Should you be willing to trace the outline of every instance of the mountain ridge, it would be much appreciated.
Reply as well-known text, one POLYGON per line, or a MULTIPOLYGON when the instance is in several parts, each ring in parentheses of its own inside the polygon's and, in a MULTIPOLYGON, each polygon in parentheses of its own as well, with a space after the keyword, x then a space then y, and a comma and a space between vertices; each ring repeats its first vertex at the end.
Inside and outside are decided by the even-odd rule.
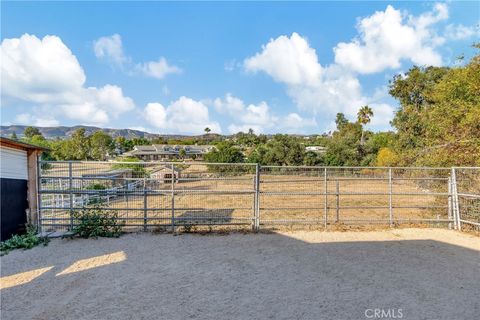
MULTIPOLYGON (((186 135, 166 134, 157 134, 139 130, 131 129, 124 129, 104 128, 92 126, 77 125, 75 126, 58 126, 46 127, 32 126, 32 127, 38 128, 44 137, 49 139, 60 138, 67 138, 72 136, 73 132, 81 128, 85 129, 87 135, 90 135, 98 131, 102 131, 108 134, 114 138, 122 136, 128 139, 137 138, 144 138, 149 139, 162 137, 173 138, 183 138, 190 137, 186 135)), ((23 136, 24 130, 30 126, 24 125, 10 125, 6 126, 2 125, 0 128, 0 136, 9 136, 13 133, 20 137, 23 136)))

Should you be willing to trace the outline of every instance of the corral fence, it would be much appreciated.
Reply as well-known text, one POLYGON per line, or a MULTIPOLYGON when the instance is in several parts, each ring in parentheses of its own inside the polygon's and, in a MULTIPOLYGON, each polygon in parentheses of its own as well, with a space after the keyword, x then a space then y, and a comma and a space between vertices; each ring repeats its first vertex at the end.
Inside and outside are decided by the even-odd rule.
POLYGON ((383 224, 392 226, 410 224, 435 224, 451 228, 480 230, 480 168, 439 168, 337 167, 279 166, 261 166, 257 164, 233 164, 188 162, 106 162, 59 161, 39 161, 38 186, 39 226, 43 232, 64 231, 70 230, 77 225, 76 212, 93 208, 107 212, 115 212, 126 230, 139 230, 159 229, 175 231, 178 227, 211 226, 250 227, 254 230, 284 225, 314 225, 326 228, 330 226, 355 224, 360 225, 383 224))

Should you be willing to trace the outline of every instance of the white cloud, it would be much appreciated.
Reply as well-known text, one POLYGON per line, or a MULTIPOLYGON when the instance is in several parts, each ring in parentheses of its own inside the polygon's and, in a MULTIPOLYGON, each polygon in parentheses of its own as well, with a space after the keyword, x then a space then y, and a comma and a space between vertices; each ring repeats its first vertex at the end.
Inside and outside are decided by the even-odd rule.
MULTIPOLYGON (((108 84, 101 88, 93 87, 85 87, 85 74, 77 59, 58 36, 45 36, 42 40, 33 35, 25 34, 19 38, 2 40, 0 53, 2 77, 1 87, 2 95, 28 102, 41 107, 48 107, 52 115, 58 116, 62 115, 74 120, 78 120, 85 124, 91 124, 100 125, 108 123, 110 119, 134 108, 134 104, 131 98, 124 96, 122 89, 117 86, 108 84)), ((20 116, 20 120, 26 120, 26 116, 20 116)), ((40 119, 45 118, 40 114, 40 119)))
POLYGON ((229 93, 227 93, 224 99, 218 98, 216 98, 213 102, 213 104, 217 112, 223 114, 228 114, 231 116, 235 117, 240 116, 243 112, 245 108, 245 106, 244 102, 240 99, 233 96, 229 93))
POLYGON ((286 36, 281 36, 275 39, 270 39, 269 43, 263 46, 261 52, 252 57, 246 59, 244 63, 246 70, 254 72, 263 71, 272 77, 276 81, 285 83, 291 85, 298 85, 302 84, 312 85, 318 82, 321 72, 321 67, 318 62, 316 53, 314 49, 310 47, 306 39, 294 32, 290 37, 286 36))
POLYGON ((35 35, 24 34, 20 38, 4 39, 1 44, 0 52, 2 80, 2 94, 14 97, 18 97, 24 100, 40 103, 66 99, 69 94, 73 93, 83 86, 86 77, 76 58, 65 44, 57 36, 46 36, 42 39, 38 39, 35 35))
POLYGON ((394 107, 388 104, 384 103, 372 103, 368 105, 372 108, 374 115, 371 121, 368 125, 368 128, 373 129, 379 129, 383 130, 388 127, 391 120, 394 117, 395 109, 394 107))
POLYGON ((15 118, 15 123, 22 125, 32 125, 42 127, 48 127, 57 126, 59 125, 59 121, 53 118, 48 116, 40 117, 34 116, 28 113, 21 113, 23 114, 18 114, 15 118))
POLYGON ((340 111, 353 121, 360 106, 370 104, 376 111, 372 126, 387 128, 392 117, 394 108, 385 102, 385 98, 379 99, 376 95, 370 96, 364 94, 357 73, 375 73, 390 68, 399 68, 403 60, 409 60, 417 64, 442 65, 441 55, 435 50, 446 40, 435 33, 434 25, 448 18, 448 7, 444 4, 435 4, 432 10, 417 16, 409 15, 389 6, 383 11, 376 12, 370 16, 359 20, 357 28, 359 33, 358 37, 347 43, 340 43, 334 48, 335 63, 325 66, 321 65, 315 50, 309 45, 308 40, 295 32, 290 36, 283 35, 269 41, 259 52, 244 60, 244 69, 250 72, 265 72, 274 80, 285 85, 287 94, 296 104, 299 109, 326 118, 331 118, 340 111))
POLYGON ((131 57, 127 56, 124 51, 121 36, 118 34, 112 34, 114 35, 101 37, 94 41, 94 52, 97 58, 104 59, 110 63, 123 69, 130 75, 137 74, 141 74, 158 79, 162 79, 169 74, 177 74, 182 72, 182 69, 174 65, 170 65, 164 57, 160 57, 158 60, 139 63, 132 63, 131 57))
POLYGON ((302 117, 297 113, 291 113, 286 116, 286 117, 282 119, 282 124, 281 126, 288 129, 292 129, 297 130, 301 128, 306 127, 317 126, 316 120, 314 118, 306 119, 302 117))
POLYGON ((270 41, 268 45, 264 46, 262 52, 258 53, 253 57, 245 59, 245 66, 248 70, 252 70, 252 61, 254 61, 255 70, 261 70, 267 73, 275 80, 285 84, 287 88, 287 93, 301 110, 324 115, 333 114, 337 112, 344 112, 348 114, 354 114, 358 106, 365 103, 366 99, 362 96, 360 83, 354 75, 343 67, 332 65, 326 68, 322 67, 315 52, 309 45, 307 41, 295 32, 291 37, 282 36, 270 41), (286 51, 305 54, 285 54, 285 48, 290 48, 286 51), (302 60, 297 63, 295 59, 302 60))
POLYGON ((451 40, 460 40, 467 39, 475 35, 480 35, 480 27, 478 26, 472 26, 468 27, 461 24, 450 24, 446 26, 445 31, 445 37, 451 40))
POLYGON ((106 59, 110 62, 116 65, 121 66, 130 60, 126 57, 123 50, 122 41, 120 35, 114 34, 115 35, 102 37, 94 41, 94 51, 97 58, 106 59))
POLYGON ((158 129, 176 133, 182 133, 199 134, 203 133, 205 128, 208 127, 215 133, 221 133, 221 129, 219 123, 209 119, 208 107, 203 103, 184 96, 183 96, 166 107, 159 103, 148 103, 144 110, 144 117, 149 123, 158 129))
POLYGON ((224 99, 217 98, 212 102, 218 113, 229 115, 234 122, 228 126, 229 133, 246 132, 251 128, 256 133, 278 132, 284 130, 295 132, 303 132, 305 127, 317 126, 315 119, 305 119, 296 113, 292 113, 284 117, 280 117, 273 114, 268 104, 263 101, 257 104, 252 104, 246 105, 244 101, 227 93, 224 99))
POLYGON ((361 19, 356 27, 360 35, 349 43, 341 42, 334 49, 336 63, 356 72, 367 74, 383 71, 388 68, 395 69, 401 67, 401 61, 407 59, 417 64, 424 65, 442 65, 441 55, 434 49, 445 41, 442 37, 437 36, 432 26, 437 23, 448 18, 448 6, 439 3, 434 6, 433 11, 427 12, 417 17, 406 15, 389 5, 385 11, 379 11, 368 17, 361 19))
POLYGON ((145 75, 155 78, 160 79, 164 78, 168 74, 181 73, 183 71, 179 68, 168 64, 165 58, 161 57, 158 61, 153 61, 141 64, 137 64, 136 69, 145 75))

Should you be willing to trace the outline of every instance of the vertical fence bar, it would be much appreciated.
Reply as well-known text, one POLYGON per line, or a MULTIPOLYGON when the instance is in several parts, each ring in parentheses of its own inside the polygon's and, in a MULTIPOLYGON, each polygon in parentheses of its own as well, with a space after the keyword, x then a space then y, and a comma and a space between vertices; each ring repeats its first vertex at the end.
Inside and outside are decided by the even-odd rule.
POLYGON ((453 216, 452 213, 452 198, 451 187, 452 181, 450 176, 448 179, 448 220, 450 221, 448 224, 448 228, 451 229, 452 229, 452 223, 451 221, 453 216))
POLYGON ((147 215, 147 197, 146 180, 144 176, 143 187, 143 209, 144 221, 144 225, 143 227, 144 231, 147 231, 147 220, 148 222, 147 215))
POLYGON ((455 200, 454 181, 455 181, 454 176, 455 178, 455 171, 452 167, 452 170, 450 174, 451 182, 450 189, 452 193, 452 211, 453 225, 453 229, 457 230, 458 229, 457 218, 457 208, 455 200))
POLYGON ((41 187, 41 160, 40 156, 37 156, 37 213, 36 211, 37 217, 37 227, 38 233, 42 234, 42 206, 41 187))
POLYGON ((337 178, 336 183, 336 220, 335 222, 339 223, 339 212, 340 208, 339 203, 340 205, 339 190, 339 181, 337 178))
POLYGON ((258 162, 255 167, 254 189, 254 215, 253 228, 254 232, 259 230, 260 220, 259 212, 260 210, 259 206, 260 202, 259 199, 260 179, 260 168, 258 162))
POLYGON ((70 224, 70 230, 73 230, 73 181, 72 162, 70 161, 68 162, 69 166, 69 204, 70 224))
POLYGON ((327 173, 327 169, 325 166, 324 171, 324 189, 325 193, 324 198, 324 227, 327 228, 328 218, 328 186, 327 173))
POLYGON ((456 170, 453 166, 451 175, 452 179, 452 200, 454 211, 454 219, 456 223, 456 228, 460 231, 461 231, 460 210, 459 211, 458 194, 457 183, 456 174, 456 170))
POLYGON ((174 191, 175 175, 174 165, 172 162, 171 167, 171 219, 172 231, 174 235, 176 233, 175 222, 175 189, 174 191))
POLYGON ((390 226, 393 226, 393 207, 392 203, 393 193, 392 172, 392 170, 390 167, 388 172, 389 188, 389 218, 390 226))

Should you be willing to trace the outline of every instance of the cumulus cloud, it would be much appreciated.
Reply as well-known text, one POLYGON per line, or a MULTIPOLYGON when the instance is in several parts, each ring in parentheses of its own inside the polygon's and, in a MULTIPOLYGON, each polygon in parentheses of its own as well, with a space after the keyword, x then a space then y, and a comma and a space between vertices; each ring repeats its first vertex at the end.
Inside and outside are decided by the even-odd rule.
POLYGON ((478 26, 465 26, 461 24, 450 24, 446 26, 445 31, 445 37, 451 40, 461 40, 470 38, 475 35, 480 35, 480 27, 478 26))
POLYGON ((24 100, 40 103, 58 100, 67 99, 69 94, 73 93, 83 86, 86 78, 84 72, 76 58, 65 44, 57 36, 45 36, 42 40, 33 35, 25 34, 19 38, 4 39, 1 44, 0 52, 2 77, 2 94, 14 97, 18 97, 24 100))
POLYGON ((384 128, 388 126, 391 120, 394 117, 395 109, 394 107, 386 103, 371 103, 369 105, 373 111, 374 115, 367 127, 371 129, 380 128, 384 128))
POLYGON ((158 129, 178 133, 182 133, 199 134, 203 133, 205 128, 208 127, 215 133, 221 133, 220 123, 210 120, 209 115, 208 107, 203 103, 184 96, 182 96, 177 100, 164 107, 161 103, 155 102, 147 104, 144 110, 144 116, 147 122, 158 129))
POLYGON ((280 36, 275 39, 270 39, 269 43, 263 46, 261 52, 245 60, 244 63, 246 70, 254 72, 262 71, 271 76, 274 80, 291 85, 312 85, 316 84, 322 71, 314 49, 310 47, 306 39, 294 32, 290 37, 286 36, 280 36))
MULTIPOLYGON (((62 115, 74 120, 78 120, 85 124, 91 124, 100 125, 108 123, 110 119, 134 108, 134 104, 131 98, 124 96, 122 89, 117 86, 108 84, 103 87, 85 87, 86 75, 75 56, 58 36, 45 36, 42 40, 33 35, 25 34, 19 38, 4 39, 1 44, 0 53, 2 77, 1 87, 2 95, 31 103, 32 105, 49 108, 51 115, 62 115)), ((26 115, 20 115, 19 120, 27 120, 26 115)), ((40 119, 45 118, 40 115, 40 119)))
POLYGON ((59 125, 59 121, 50 116, 35 116, 31 114, 27 113, 20 113, 22 114, 18 114, 15 118, 15 123, 22 125, 32 125, 42 127, 48 127, 57 126, 59 125))
POLYGON ((158 61, 153 61, 141 64, 137 64, 136 69, 145 75, 155 78, 160 79, 164 78, 167 74, 181 73, 182 71, 181 69, 175 66, 172 66, 168 64, 165 58, 161 57, 158 61))
POLYGON ((110 62, 116 65, 121 66, 129 60, 124 53, 123 49, 122 42, 120 35, 114 34, 115 35, 102 37, 94 41, 94 51, 97 58, 106 59, 110 62))
POLYGON ((170 65, 164 57, 161 57, 155 61, 136 63, 132 63, 132 59, 125 54, 121 37, 119 34, 112 34, 114 35, 101 37, 93 42, 93 46, 96 57, 107 61, 111 64, 125 70, 129 74, 141 74, 158 79, 162 79, 169 74, 177 74, 183 72, 178 66, 170 65))
POLYGON ((410 60, 414 63, 422 65, 442 65, 441 55, 434 49, 444 42, 443 38, 437 35, 432 27, 435 24, 448 18, 448 7, 444 4, 436 3, 433 10, 416 17, 404 14, 390 5, 383 11, 379 11, 368 17, 361 19, 358 23, 357 28, 359 35, 349 43, 341 42, 334 49, 336 63, 357 72, 365 74, 379 72, 389 68, 393 69, 400 68, 402 60, 410 60))
POLYGON ((224 99, 218 98, 214 100, 213 104, 217 112, 223 114, 228 114, 235 117, 239 115, 244 112, 245 106, 244 101, 240 99, 233 96, 229 93, 227 93, 224 99))
POLYGON ((388 125, 393 115, 393 107, 384 101, 378 101, 377 97, 365 95, 357 74, 368 74, 398 68, 405 59, 417 64, 442 65, 442 59, 436 49, 446 40, 435 32, 434 25, 448 18, 448 7, 444 4, 435 4, 432 10, 417 16, 407 15, 389 5, 386 9, 359 20, 357 27, 358 36, 350 42, 339 43, 334 49, 335 63, 322 66, 314 48, 311 47, 306 38, 295 32, 289 36, 283 35, 268 41, 259 52, 244 60, 244 67, 247 72, 264 72, 274 80, 285 85, 287 94, 296 104, 300 110, 331 118, 336 112, 341 112, 351 119, 355 118, 359 107, 370 103, 375 112, 374 121, 375 126, 388 125))
POLYGON ((294 32, 290 37, 282 36, 270 41, 268 45, 264 46, 261 52, 245 60, 245 66, 248 70, 252 70, 252 61, 255 61, 255 70, 265 72, 275 80, 286 85, 287 93, 301 110, 323 115, 338 112, 344 112, 348 114, 355 114, 357 106, 365 103, 366 99, 362 96, 360 83, 353 73, 338 65, 333 65, 326 67, 322 67, 319 62, 315 50, 310 47, 306 39, 294 32), (285 48, 289 48, 290 52, 304 54, 291 54, 285 59, 285 48), (262 59, 269 56, 270 60, 262 59), (263 57, 261 60, 256 57, 263 57))
POLYGON ((224 98, 217 98, 212 102, 218 113, 229 115, 234 122, 228 126, 229 133, 246 132, 251 128, 255 133, 278 132, 284 130, 299 132, 303 132, 305 127, 317 126, 314 119, 305 119, 296 113, 292 113, 284 117, 280 117, 274 114, 268 104, 264 100, 257 104, 250 104, 246 105, 242 99, 235 97, 228 92, 224 98))

